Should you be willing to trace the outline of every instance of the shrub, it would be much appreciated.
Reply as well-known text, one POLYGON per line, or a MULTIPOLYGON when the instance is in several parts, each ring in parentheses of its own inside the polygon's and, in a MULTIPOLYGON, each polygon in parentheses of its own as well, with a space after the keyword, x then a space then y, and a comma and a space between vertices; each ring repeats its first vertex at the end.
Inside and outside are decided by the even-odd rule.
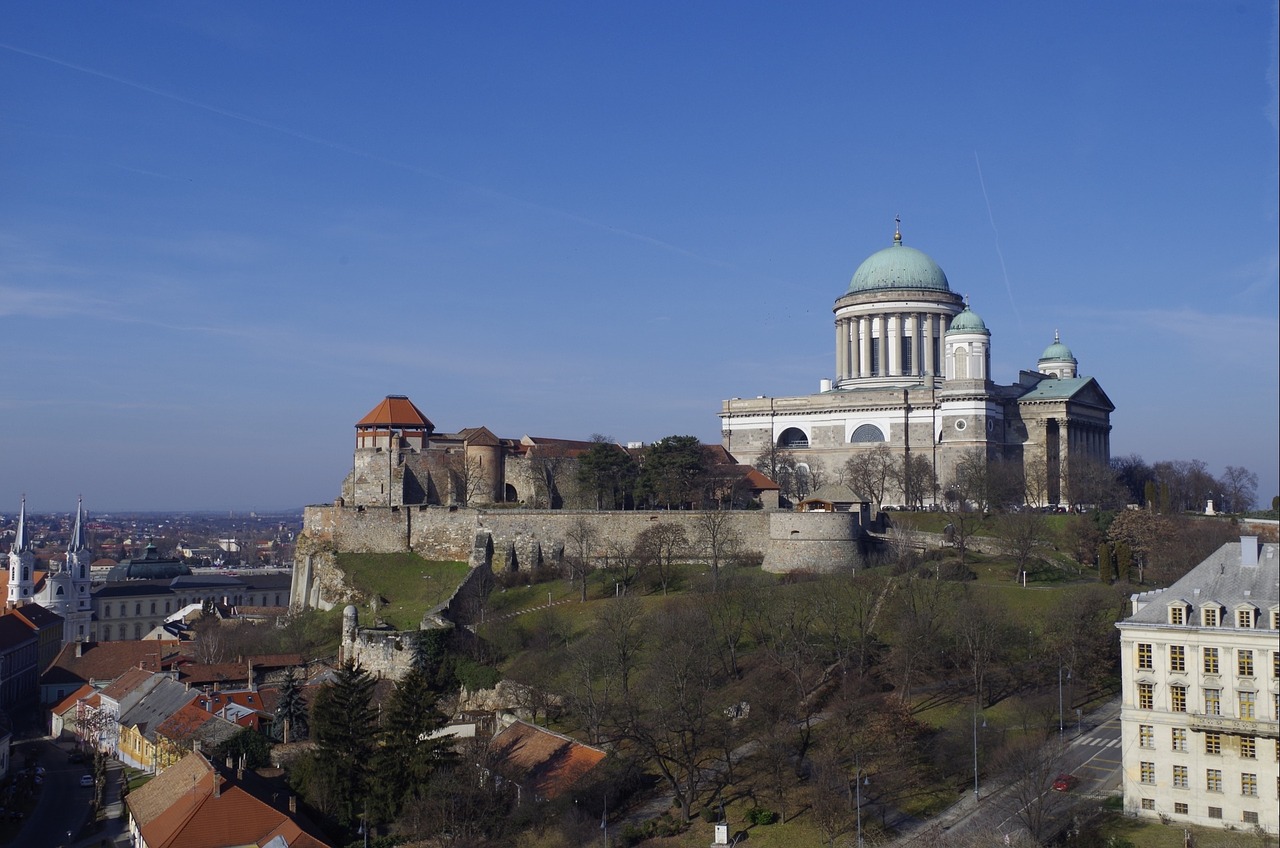
POLYGON ((770 825, 777 821, 778 817, 778 813, 763 808, 758 807, 750 809, 747 813, 747 819, 750 824, 755 825, 770 825))
POLYGON ((477 663, 472 660, 464 658, 458 658, 455 668, 455 674, 459 682, 471 692, 494 688, 501 678, 501 674, 497 669, 477 663))

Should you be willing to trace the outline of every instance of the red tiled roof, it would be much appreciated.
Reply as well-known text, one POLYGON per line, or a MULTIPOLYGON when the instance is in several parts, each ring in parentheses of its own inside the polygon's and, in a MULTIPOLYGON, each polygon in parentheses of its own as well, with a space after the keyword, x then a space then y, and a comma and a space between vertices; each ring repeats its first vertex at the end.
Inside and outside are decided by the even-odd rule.
POLYGON ((147 844, 153 848, 219 848, 230 845, 261 845, 278 836, 291 848, 327 848, 328 843, 308 832, 292 817, 251 793, 249 786, 220 773, 200 754, 192 753, 128 796, 126 802, 147 844))
POLYGON ((176 655, 177 641, 172 640, 154 641, 79 642, 82 656, 76 657, 77 643, 66 644, 41 678, 41 685, 78 681, 84 683, 113 681, 131 668, 138 667, 156 671, 169 667, 176 655))
POLYGON ((69 710, 76 707, 79 700, 94 694, 96 691, 90 684, 84 684, 51 708, 51 713, 55 715, 60 715, 69 710))
POLYGON ((780 486, 761 472, 753 467, 749 466, 739 466, 746 469, 745 476, 746 483, 752 490, 780 490, 780 486))
POLYGON ((488 748, 496 755, 499 769, 539 797, 551 799, 562 794, 606 757, 606 752, 562 735, 522 721, 516 721, 493 737, 488 748))
POLYGON ((426 417, 405 395, 389 395, 357 423, 355 427, 386 427, 434 430, 434 426, 426 417))

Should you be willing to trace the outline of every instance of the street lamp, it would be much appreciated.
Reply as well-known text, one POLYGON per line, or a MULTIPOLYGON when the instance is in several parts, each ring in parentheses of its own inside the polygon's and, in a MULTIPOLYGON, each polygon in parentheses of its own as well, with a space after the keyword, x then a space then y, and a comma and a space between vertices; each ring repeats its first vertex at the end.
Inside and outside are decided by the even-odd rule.
MULTIPOLYGON (((1059 727, 1060 747, 1064 742, 1063 711, 1063 668, 1060 664, 1058 675, 1059 701, 1059 727)), ((1067 670, 1066 680, 1071 680, 1071 671, 1067 670)))
MULTIPOLYGON (((978 711, 976 702, 973 714, 973 751, 974 773, 974 792, 975 802, 979 801, 979 779, 978 756, 978 711)), ((981 727, 986 728, 987 724, 984 717, 981 727)))
POLYGON ((856 799, 857 825, 857 844, 858 848, 863 848, 861 809, 861 787, 864 785, 869 785, 869 778, 864 775, 861 769, 859 761, 857 767, 857 771, 855 777, 856 799))

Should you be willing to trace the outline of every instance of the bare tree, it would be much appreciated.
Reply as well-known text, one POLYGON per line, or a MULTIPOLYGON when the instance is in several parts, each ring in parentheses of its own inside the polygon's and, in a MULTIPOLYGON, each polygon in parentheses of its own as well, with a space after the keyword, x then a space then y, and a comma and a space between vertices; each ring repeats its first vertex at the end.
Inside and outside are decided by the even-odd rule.
POLYGON ((687 545, 687 535, 680 525, 668 522, 659 522, 648 527, 639 534, 636 541, 637 547, 647 551, 646 560, 651 562, 658 581, 665 596, 674 576, 676 558, 683 553, 687 545))
POLYGON ((572 475, 574 461, 563 453, 543 445, 539 445, 530 449, 528 462, 532 489, 531 506, 558 509, 563 503, 563 495, 561 491, 565 480, 572 475))
POLYGON ((995 516, 994 529, 996 537, 1000 540, 1005 551, 1014 561, 1019 572, 1026 571, 1037 551, 1049 541, 1050 535, 1048 523, 1043 515, 1039 511, 1032 509, 1024 509, 1016 512, 1005 512, 995 516))
POLYGON ((594 525, 583 517, 579 517, 571 524, 566 536, 564 559, 565 566, 569 573, 570 579, 580 584, 580 602, 587 601, 587 579, 594 568, 595 552, 598 541, 598 535, 594 525))
POLYGON ((1069 796, 1065 793, 1053 791, 1052 786, 1057 775, 1061 773, 1062 763, 1059 747, 1056 742, 1032 737, 1016 740, 1003 750, 997 759, 997 767, 1008 782, 1009 788, 1005 795, 1010 814, 1017 818, 1035 840, 1042 841, 1049 835, 1055 818, 1068 806, 1069 796))
POLYGON ((888 446, 882 442, 869 449, 861 450, 846 461, 841 469, 839 476, 841 482, 856 493, 868 498, 878 507, 883 505, 889 483, 893 480, 898 461, 888 446))
POLYGON ((695 519, 694 524, 698 547, 712 569, 712 591, 718 591, 720 580, 720 566, 730 558, 741 546, 741 536, 737 529, 733 512, 717 511, 701 511, 695 519))
POLYGON ((1252 509, 1256 500, 1256 493, 1258 482, 1258 476, 1244 467, 1228 465, 1218 481, 1218 486, 1223 503, 1218 507, 1223 511, 1243 513, 1252 509))
POLYGON ((464 506, 474 501, 491 501, 493 493, 489 489, 490 481, 484 470, 482 459, 478 456, 468 456, 464 449, 448 454, 448 468, 453 488, 454 502, 464 506))

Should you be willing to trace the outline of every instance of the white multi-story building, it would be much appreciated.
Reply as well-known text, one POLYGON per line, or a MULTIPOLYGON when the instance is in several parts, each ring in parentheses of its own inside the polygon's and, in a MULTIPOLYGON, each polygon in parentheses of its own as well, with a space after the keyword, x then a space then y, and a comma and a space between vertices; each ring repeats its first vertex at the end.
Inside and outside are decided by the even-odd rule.
POLYGON ((1126 811, 1141 816, 1209 826, 1260 827, 1275 835, 1280 828, 1280 544, 1259 544, 1257 537, 1249 536, 1225 545, 1169 588, 1132 596, 1132 616, 1117 625, 1121 633, 1123 695, 1122 712, 1123 787, 1126 811))

